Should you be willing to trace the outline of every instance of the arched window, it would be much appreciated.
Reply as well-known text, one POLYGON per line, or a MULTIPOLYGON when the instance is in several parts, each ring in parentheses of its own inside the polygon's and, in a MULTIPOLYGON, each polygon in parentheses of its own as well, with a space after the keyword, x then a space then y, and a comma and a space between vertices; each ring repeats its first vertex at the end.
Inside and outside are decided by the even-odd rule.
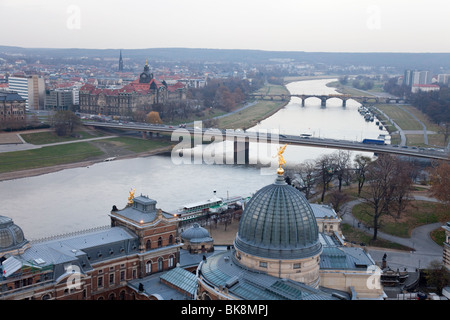
POLYGON ((168 266, 170 268, 172 268, 174 265, 174 257, 172 254, 170 257, 169 255, 168 266))
POLYGON ((159 257, 161 258, 158 258, 157 271, 160 272, 158 271, 163 271, 163 258, 159 257))
POLYGON ((146 245, 146 249, 147 251, 151 249, 151 241, 149 240, 147 240, 146 245))
POLYGON ((152 262, 150 259, 146 264, 146 273, 149 274, 151 273, 152 269, 152 262))
POLYGON ((158 247, 162 247, 162 239, 160 236, 158 239, 158 247))
POLYGON ((114 293, 111 293, 108 298, 110 300, 115 300, 115 296, 114 293))
POLYGON ((169 245, 172 245, 173 243, 173 235, 170 235, 169 238, 169 245))
POLYGON ((125 292, 126 291, 122 290, 119 295, 119 299, 121 300, 125 300, 125 292))

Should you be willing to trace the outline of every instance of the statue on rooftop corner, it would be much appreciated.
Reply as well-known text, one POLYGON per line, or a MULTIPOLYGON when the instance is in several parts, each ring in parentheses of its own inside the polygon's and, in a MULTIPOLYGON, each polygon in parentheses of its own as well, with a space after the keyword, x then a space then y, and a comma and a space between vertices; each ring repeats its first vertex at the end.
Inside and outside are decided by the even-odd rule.
POLYGON ((129 205, 133 203, 133 202, 135 191, 134 187, 133 190, 132 188, 129 192, 128 203, 129 205))
POLYGON ((277 173, 280 175, 284 173, 284 168, 283 170, 282 166, 285 166, 286 163, 283 156, 282 155, 284 152, 286 148, 287 144, 284 145, 284 146, 278 149, 278 160, 279 168, 277 169, 277 173))

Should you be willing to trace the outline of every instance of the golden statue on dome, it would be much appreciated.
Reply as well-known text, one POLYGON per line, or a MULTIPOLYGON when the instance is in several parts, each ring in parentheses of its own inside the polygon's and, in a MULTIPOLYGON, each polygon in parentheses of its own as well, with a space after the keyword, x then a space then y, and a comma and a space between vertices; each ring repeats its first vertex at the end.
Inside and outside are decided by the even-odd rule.
POLYGON ((287 144, 284 145, 284 146, 278 149, 278 162, 279 168, 277 170, 277 174, 282 175, 284 172, 284 168, 283 170, 282 166, 285 166, 286 163, 283 156, 282 155, 284 152, 286 148, 287 144))
POLYGON ((130 206, 133 202, 135 191, 134 187, 133 190, 132 188, 129 192, 128 203, 130 206))

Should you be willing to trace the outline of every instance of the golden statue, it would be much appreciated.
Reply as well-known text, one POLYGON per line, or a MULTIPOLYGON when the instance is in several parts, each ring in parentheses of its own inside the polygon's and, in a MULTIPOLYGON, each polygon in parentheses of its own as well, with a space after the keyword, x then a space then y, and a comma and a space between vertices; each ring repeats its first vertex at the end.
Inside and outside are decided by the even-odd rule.
POLYGON ((277 170, 277 174, 282 175, 284 172, 284 168, 283 170, 282 166, 285 166, 286 163, 283 156, 282 155, 284 152, 286 148, 287 144, 284 145, 284 146, 278 149, 278 160, 279 168, 277 170))
POLYGON ((131 191, 129 191, 128 203, 129 205, 133 203, 134 196, 135 192, 135 189, 131 189, 131 191))

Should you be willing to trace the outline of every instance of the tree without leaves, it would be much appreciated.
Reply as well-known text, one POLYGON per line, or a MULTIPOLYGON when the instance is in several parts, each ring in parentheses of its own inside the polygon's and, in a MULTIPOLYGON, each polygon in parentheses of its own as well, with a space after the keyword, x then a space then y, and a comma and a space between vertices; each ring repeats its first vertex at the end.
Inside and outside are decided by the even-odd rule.
POLYGON ((389 213, 389 208, 394 198, 393 195, 395 187, 395 181, 396 177, 395 173, 396 167, 395 159, 389 155, 385 154, 381 154, 376 161, 370 164, 367 175, 367 186, 362 194, 362 197, 365 201, 373 210, 367 213, 373 218, 373 240, 377 240, 377 234, 379 227, 379 220, 382 215, 389 213))
POLYGON ((450 205, 450 163, 447 161, 441 161, 437 162, 433 162, 432 166, 430 170, 431 189, 430 190, 433 196, 439 200, 444 202, 450 205))
POLYGON ((334 156, 334 161, 333 161, 335 165, 334 170, 334 172, 339 182, 338 189, 340 193, 342 186, 342 182, 350 167, 350 163, 351 153, 352 152, 340 150, 332 156, 334 156))
POLYGON ((340 213, 340 205, 348 201, 349 199, 349 197, 347 193, 344 193, 337 190, 331 192, 329 196, 330 201, 334 209, 339 215, 339 216, 343 216, 340 213))
POLYGON ((315 165, 316 175, 318 183, 322 188, 321 202, 323 203, 326 191, 329 189, 329 184, 332 180, 334 176, 335 165, 334 161, 334 157, 331 155, 323 155, 316 160, 315 165))
POLYGON ((369 157, 361 155, 356 155, 354 160, 355 164, 355 171, 356 177, 358 184, 358 196, 362 195, 361 194, 361 191, 363 187, 366 180, 366 174, 367 168, 373 160, 369 157))
POLYGON ((430 262, 428 269, 425 270, 425 276, 428 286, 432 287, 436 287, 437 291, 439 292, 450 283, 450 273, 444 265, 439 261, 435 260, 435 261, 430 262))
POLYGON ((52 118, 52 126, 54 127, 55 131, 58 136, 66 136, 72 134, 74 130, 77 126, 81 124, 80 118, 75 115, 72 111, 62 110, 55 113, 52 118))
POLYGON ((395 186, 393 193, 393 201, 391 205, 398 219, 401 214, 405 210, 407 206, 410 202, 410 197, 411 189, 413 182, 410 174, 413 170, 413 166, 410 162, 398 160, 396 163, 396 177, 394 182, 395 186))

